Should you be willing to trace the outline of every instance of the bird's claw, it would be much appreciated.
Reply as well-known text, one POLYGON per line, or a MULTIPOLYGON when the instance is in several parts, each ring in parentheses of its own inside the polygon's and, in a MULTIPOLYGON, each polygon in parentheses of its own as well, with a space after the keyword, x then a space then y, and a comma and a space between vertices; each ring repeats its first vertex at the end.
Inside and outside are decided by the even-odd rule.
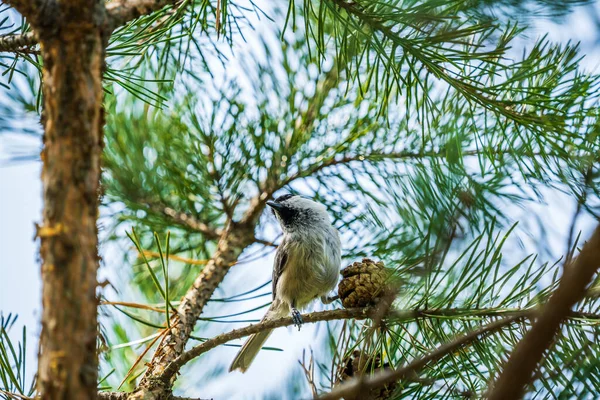
POLYGON ((292 320, 295 326, 299 327, 298 328, 299 331, 303 323, 303 321, 302 317, 300 313, 296 308, 292 308, 291 313, 292 320))

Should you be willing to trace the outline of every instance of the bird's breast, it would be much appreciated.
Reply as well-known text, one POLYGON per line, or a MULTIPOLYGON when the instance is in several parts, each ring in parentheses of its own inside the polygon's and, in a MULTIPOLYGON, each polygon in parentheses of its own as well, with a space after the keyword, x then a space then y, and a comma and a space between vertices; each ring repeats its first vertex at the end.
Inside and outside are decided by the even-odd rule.
POLYGON ((335 286, 338 277, 340 262, 339 257, 324 237, 314 236, 312 237, 305 237, 301 240, 292 240, 288 242, 288 257, 286 265, 279 279, 277 286, 278 296, 288 304, 294 304, 298 308, 302 308, 315 299, 329 292, 335 286))

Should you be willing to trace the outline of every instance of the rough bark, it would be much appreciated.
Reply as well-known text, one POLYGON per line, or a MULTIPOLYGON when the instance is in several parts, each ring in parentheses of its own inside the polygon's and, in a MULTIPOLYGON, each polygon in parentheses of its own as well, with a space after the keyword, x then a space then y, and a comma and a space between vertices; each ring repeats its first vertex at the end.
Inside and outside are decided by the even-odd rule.
MULTIPOLYGON (((99 200, 100 161, 103 144, 102 77, 104 66, 106 35, 103 25, 106 13, 101 3, 92 5, 62 2, 52 5, 60 18, 52 28, 36 26, 40 36, 44 63, 43 76, 44 108, 43 112, 44 138, 42 177, 44 205, 43 222, 37 233, 41 240, 42 276, 42 327, 38 368, 38 393, 42 399, 95 399, 97 395, 97 356, 96 352, 97 318, 96 275, 99 263, 97 248, 97 221, 99 200)), ((31 21, 40 20, 32 16, 31 21)))

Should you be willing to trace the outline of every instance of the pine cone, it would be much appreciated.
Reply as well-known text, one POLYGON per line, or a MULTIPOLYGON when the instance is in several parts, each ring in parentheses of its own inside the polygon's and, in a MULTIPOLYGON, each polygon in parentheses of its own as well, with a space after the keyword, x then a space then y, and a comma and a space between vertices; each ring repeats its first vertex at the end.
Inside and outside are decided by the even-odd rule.
POLYGON ((383 297, 386 292, 386 282, 387 274, 383 262, 375 262, 365 257, 361 262, 355 262, 345 268, 341 271, 343 278, 338 287, 338 294, 345 308, 364 307, 376 304, 379 298, 383 297))
MULTIPOLYGON (((345 367, 342 371, 339 378, 340 383, 357 376, 375 373, 382 369, 390 368, 388 363, 381 365, 381 359, 380 354, 370 358, 366 353, 356 350, 345 360, 345 367)), ((355 396, 343 398, 346 400, 385 400, 390 399, 397 386, 396 381, 380 387, 371 389, 366 393, 357 393, 355 396)))

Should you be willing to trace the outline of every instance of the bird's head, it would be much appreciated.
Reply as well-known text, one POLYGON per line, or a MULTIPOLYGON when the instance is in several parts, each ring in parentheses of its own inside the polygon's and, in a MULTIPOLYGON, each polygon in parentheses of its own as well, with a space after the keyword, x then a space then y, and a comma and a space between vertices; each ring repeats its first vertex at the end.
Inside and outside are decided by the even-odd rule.
POLYGON ((284 231, 289 231, 303 227, 308 227, 315 224, 330 223, 329 216, 325 206, 308 198, 297 195, 286 194, 276 198, 272 201, 268 201, 267 204, 271 208, 274 215, 275 215, 284 231))

